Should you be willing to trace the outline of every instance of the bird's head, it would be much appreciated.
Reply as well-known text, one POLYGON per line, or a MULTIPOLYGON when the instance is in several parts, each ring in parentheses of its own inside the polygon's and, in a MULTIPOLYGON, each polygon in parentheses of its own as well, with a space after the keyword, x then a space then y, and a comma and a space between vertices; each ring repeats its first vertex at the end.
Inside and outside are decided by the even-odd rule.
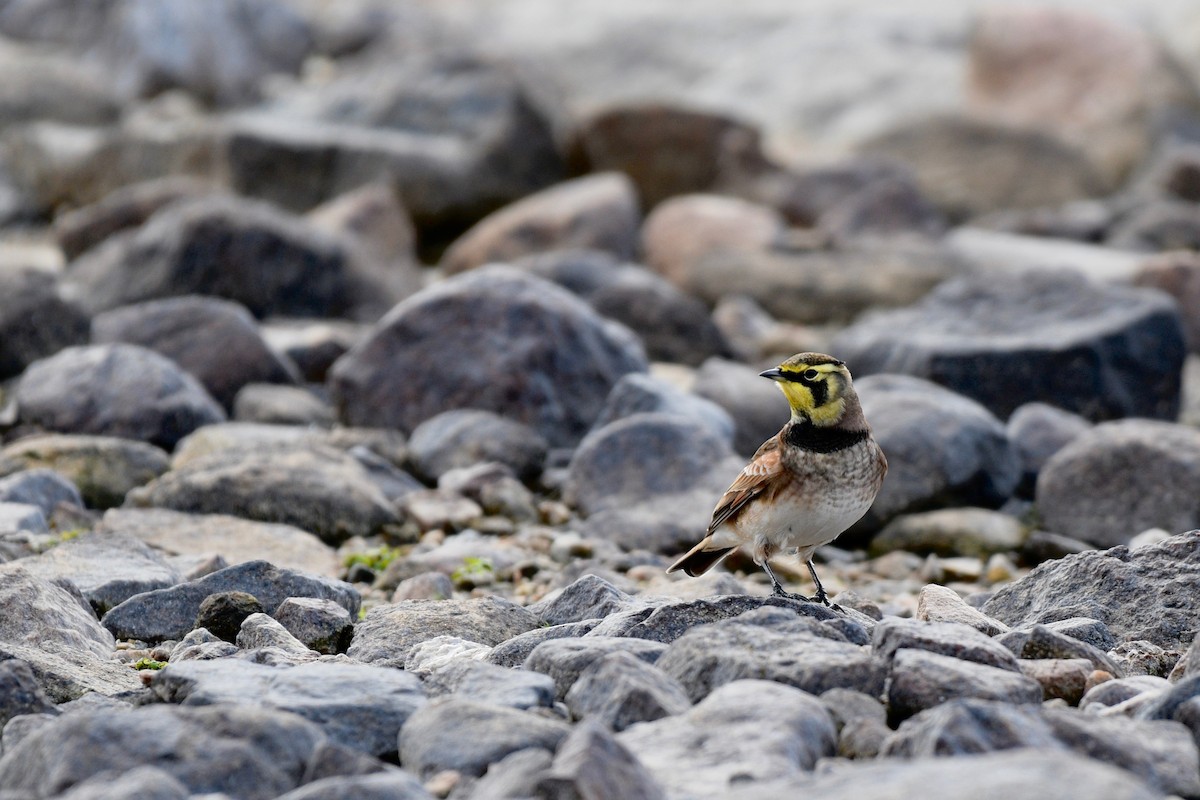
POLYGON ((809 422, 814 425, 824 427, 835 425, 842 421, 847 409, 847 401, 854 397, 850 373, 843 362, 828 355, 808 352, 794 355, 775 367, 759 374, 775 381, 787 399, 790 406, 792 419, 799 422, 809 422))

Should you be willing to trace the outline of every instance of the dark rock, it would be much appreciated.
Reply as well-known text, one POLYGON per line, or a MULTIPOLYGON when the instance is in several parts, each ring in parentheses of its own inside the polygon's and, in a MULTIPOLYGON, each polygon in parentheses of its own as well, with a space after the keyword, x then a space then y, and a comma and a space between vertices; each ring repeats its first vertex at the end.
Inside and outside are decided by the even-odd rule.
POLYGON ((1193 250, 1200 246, 1200 212, 1194 203, 1163 200, 1145 202, 1115 223, 1109 233, 1106 243, 1114 248, 1155 252, 1177 250, 1193 250))
POLYGON ((804 771, 811 770, 819 758, 833 756, 836 746, 836 731, 827 711, 817 698, 789 686, 762 680, 739 680, 720 687, 688 712, 635 726, 617 735, 617 741, 634 753, 671 796, 727 796, 737 785, 787 776, 794 780, 804 771), (718 735, 722 758, 713 758, 707 749, 718 735))
POLYGON ((1133 415, 1173 420, 1179 411, 1180 371, 1186 351, 1178 310, 1166 295, 1148 290, 1095 284, 1071 272, 1033 272, 1009 276, 991 275, 947 281, 914 307, 876 314, 840 332, 831 347, 861 375, 883 372, 900 372, 928 379, 979 402, 1003 418, 1025 403, 1042 400, 1095 421, 1133 415))
POLYGON ((548 772, 553 759, 551 753, 546 750, 537 748, 516 751, 489 765, 486 772, 473 786, 469 797, 473 800, 488 800, 492 798, 504 798, 533 797, 540 778, 548 772))
POLYGON ((700 397, 710 400, 728 412, 735 425, 734 448, 740 455, 751 456, 764 441, 777 434, 788 417, 787 403, 773 383, 758 376, 758 371, 744 364, 714 358, 704 362, 696 374, 694 393, 700 397))
POLYGON ((1111 650, 1117 645, 1117 641, 1106 624, 1098 620, 1085 617, 1075 617, 1066 619, 1048 622, 1044 627, 1049 630, 1066 636, 1089 645, 1103 652, 1107 652, 1111 650))
POLYGON ((76 486, 84 502, 91 508, 105 509, 121 505, 128 491, 151 481, 169 468, 169 458, 165 452, 151 445, 122 438, 56 434, 46 434, 23 438, 4 447, 0 452, 0 459, 11 460, 24 464, 28 469, 47 468, 64 475, 76 486))
POLYGON ((886 709, 877 699, 853 690, 836 688, 822 693, 820 697, 838 730, 838 755, 845 758, 858 759, 874 758, 879 754, 884 742, 891 732, 886 723, 886 709))
POLYGON ((656 667, 626 651, 615 651, 592 663, 571 686, 564 699, 573 716, 577 718, 596 721, 608 730, 621 731, 636 723, 649 721, 684 712, 691 707, 691 702, 681 684, 656 667))
POLYGON ((574 728, 571 733, 560 745, 549 772, 538 781, 539 796, 553 797, 608 798, 621 798, 625 800, 664 800, 666 796, 662 789, 636 755, 615 739, 609 731, 599 724, 585 721, 574 728))
POLYGON ((367 327, 359 323, 334 320, 273 319, 263 322, 261 331, 269 346, 295 364, 304 380, 311 383, 323 383, 332 364, 358 342, 366 333, 367 327))
POLYGON ((276 608, 288 597, 313 597, 333 600, 353 614, 357 614, 360 601, 358 594, 350 585, 328 578, 275 567, 266 561, 250 561, 222 569, 199 579, 168 588, 136 595, 109 611, 102 620, 103 625, 119 637, 155 641, 180 638, 193 628, 202 604, 210 595, 233 591, 244 592, 256 597, 264 608, 276 608))
POLYGON ((401 762, 422 777, 427 778, 443 770, 452 769, 467 775, 481 775, 489 765, 516 751, 533 747, 554 751, 571 730, 567 724, 528 712, 448 697, 433 701, 412 715, 401 730, 399 744, 401 762))
POLYGON ((239 390, 232 404, 232 416, 234 420, 257 423, 321 427, 332 427, 335 421, 334 412, 329 403, 308 388, 270 383, 252 383, 244 386, 239 390))
POLYGON ((1028 536, 1021 550, 1021 557, 1025 562, 1035 565, 1095 549, 1092 545, 1074 538, 1042 530, 1033 530, 1028 536))
POLYGON ((89 691, 111 696, 133 691, 141 687, 136 672, 110 661, 115 643, 112 635, 99 624, 86 600, 68 584, 64 586, 32 574, 17 563, 0 566, 0 604, 6 611, 0 618, 0 662, 18 658, 28 664, 42 690, 54 702, 69 701, 89 691))
POLYGON ((1015 704, 1039 704, 1042 700, 1042 688, 1037 682, 1016 672, 917 649, 903 649, 896 653, 892 663, 887 692, 889 721, 894 724, 920 711, 934 707, 952 698, 973 698, 1002 701, 1015 704))
POLYGON ((1197 312, 1200 307, 1200 255, 1190 249, 1164 253, 1159 256, 1146 259, 1133 277, 1134 285, 1158 289, 1172 296, 1179 305, 1188 347, 1191 352, 1200 352, 1200 321, 1197 317, 1197 312))
POLYGON ((320 653, 331 654, 345 651, 348 647, 353 633, 353 621, 347 609, 329 599, 298 597, 285 599, 272 614, 289 632, 308 647, 320 653))
POLYGON ((1045 700, 1061 699, 1071 706, 1078 706, 1085 693, 1087 682, 1096 668, 1090 660, 1079 658, 1048 658, 1044 659, 1024 659, 1020 661, 1021 673, 1039 682, 1045 700))
POLYGON ((373 319, 399 298, 391 293, 384 275, 375 273, 371 263, 356 256, 340 239, 312 230, 311 226, 262 203, 228 197, 214 196, 182 201, 161 210, 140 227, 116 235, 76 259, 69 267, 69 280, 78 286, 89 308, 97 312, 147 300, 193 294, 208 294, 238 302, 257 317, 276 315, 335 317, 359 315, 373 319))
POLYGON ((547 455, 547 444, 539 434, 528 426, 492 412, 472 409, 456 409, 433 416, 416 426, 408 442, 409 456, 416 472, 425 479, 435 481, 451 469, 470 466, 487 461, 507 465, 519 479, 527 482, 534 481, 540 474, 547 455))
POLYGON ((15 391, 21 422, 58 432, 107 435, 146 441, 168 449, 199 426, 224 420, 224 413, 198 381, 163 356, 135 345, 111 344, 68 348, 33 364, 23 374, 15 391))
POLYGON ((247 800, 267 800, 298 786, 315 751, 326 738, 319 727, 288 712, 221 706, 199 708, 152 705, 127 711, 105 710, 66 714, 30 734, 0 758, 0 784, 13 791, 35 791, 41 796, 54 796, 100 773, 117 774, 142 765, 157 766, 185 785, 189 794, 222 793, 247 800), (229 769, 232 760, 239 768, 229 769))
POLYGON ((192 660, 170 664, 156 674, 150 688, 163 701, 191 706, 213 706, 274 709, 292 712, 318 725, 332 742, 379 757, 396 752, 396 736, 410 716, 427 702, 418 678, 402 671, 351 663, 316 662, 290 667, 273 667, 238 659, 192 660))
POLYGON ((453 274, 494 262, 503 262, 532 253, 560 249, 595 249, 610 252, 620 258, 630 259, 634 252, 640 215, 634 188, 627 177, 618 172, 590 175, 560 184, 528 196, 485 217, 453 243, 443 256, 441 263, 446 273, 453 274))
POLYGON ((87 343, 89 319, 80 308, 61 294, 55 278, 47 273, 31 269, 20 271, 4 271, 0 276, 0 293, 5 299, 0 315, 0 379, 6 379, 19 374, 28 366, 65 348, 87 343))
POLYGON ((352 642, 347 652, 350 658, 373 664, 402 667, 415 646, 437 636, 450 635, 487 645, 495 645, 540 626, 540 620, 527 610, 499 597, 484 597, 464 600, 423 601, 413 600, 375 606, 356 626, 352 642))
POLYGON ((987 635, 963 624, 945 622, 941 623, 921 622, 913 620, 889 619, 875 625, 872 642, 875 655, 890 665, 901 649, 916 649, 1015 672, 1019 670, 1016 659, 1010 651, 987 635))
POLYGON ((396 427, 408 432, 425 420, 447 409, 469 407, 490 410, 532 426, 552 446, 574 445, 596 418, 611 387, 625 373, 645 370, 646 363, 639 344, 625 328, 603 320, 578 299, 552 285, 506 267, 491 266, 436 285, 400 304, 382 321, 372 336, 338 360, 331 373, 332 391, 342 419, 350 424, 396 427), (422 332, 438 330, 436 338, 422 332), (480 374, 481 365, 486 365, 487 375, 480 374))
POLYGON ((1048 658, 1085 659, 1092 663, 1095 669, 1103 670, 1119 678, 1124 676, 1123 670, 1100 648, 1075 638, 1066 633, 1051 628, 1046 625, 1034 624, 1030 630, 1015 631, 1002 637, 1001 641, 1022 659, 1044 659, 1048 658))
POLYGON ((972 699, 951 699, 946 702, 918 713, 902 722, 894 734, 887 739, 882 751, 883 755, 910 758, 923 758, 983 753, 1019 748, 1033 748, 1050 751, 1064 749, 1051 727, 1035 705, 1016 706, 994 700, 972 699))
POLYGON ((582 637, 596 626, 601 620, 595 619, 541 627, 513 637, 495 646, 487 656, 489 663, 504 667, 517 667, 524 664, 530 653, 541 643, 555 639, 572 639, 582 637))
POLYGON ((524 662, 524 669, 545 673, 554 679, 557 699, 563 699, 585 671, 595 663, 615 652, 624 652, 648 663, 654 663, 667 648, 660 643, 637 639, 627 639, 619 637, 590 637, 560 638, 544 641, 534 648, 524 662))
POLYGON ((345 777, 333 777, 316 780, 279 796, 278 800, 340 800, 347 797, 353 797, 359 800, 433 800, 433 797, 414 776, 399 770, 390 770, 373 774, 345 777))
POLYGON ((133 768, 119 775, 103 772, 79 783, 59 796, 65 800, 116 800, 127 797, 152 797, 161 800, 187 800, 190 796, 187 787, 168 772, 153 766, 142 766, 133 768))
POLYGON ((734 424, 730 414, 714 402, 677 388, 664 380, 644 373, 631 373, 622 377, 612 389, 595 424, 595 429, 599 429, 610 423, 637 413, 663 413, 681 417, 703 424, 720 437, 733 444, 734 424))
POLYGON ((338 543, 354 535, 369 536, 400 520, 394 507, 359 462, 350 455, 327 446, 290 446, 281 444, 220 451, 190 459, 129 495, 129 503, 195 513, 231 513, 257 521, 289 524, 312 532, 329 543, 338 543))
POLYGON ((1200 531, 1193 531, 1132 552, 1123 547, 1082 553, 1043 564, 1022 579, 999 590, 984 607, 983 612, 1017 628, 1083 615, 1104 622, 1118 641, 1146 640, 1168 649, 1182 650, 1190 642, 1198 623, 1195 598, 1200 597, 1200 531))
POLYGON ((214 398, 229 410, 239 389, 251 382, 276 383, 294 383, 298 378, 295 368, 285 362, 268 347, 249 312, 238 304, 212 297, 188 296, 135 304, 99 314, 92 320, 92 339, 96 344, 121 342, 143 346, 168 357, 200 381, 214 398))
POLYGON ((58 505, 63 503, 81 508, 84 503, 79 491, 71 481, 51 469, 35 468, 23 470, 0 480, 0 502, 28 504, 40 508, 47 517, 51 516, 58 505))
POLYGON ((822 215, 866 190, 895 182, 913 182, 912 172, 893 160, 857 156, 830 163, 796 169, 774 177, 783 177, 766 194, 771 205, 779 209, 793 225, 803 228, 815 227, 822 215))
POLYGON ((1006 426, 1007 435, 1015 450, 1024 474, 1018 492, 1023 496, 1032 496, 1037 476, 1050 458, 1075 438, 1089 429, 1089 422, 1079 416, 1044 403, 1034 402, 1020 406, 1013 412, 1006 426))
POLYGON ((241 629, 243 622, 251 615, 264 612, 264 606, 255 596, 243 591, 226 591, 210 594, 201 602, 193 628, 203 628, 224 641, 235 642, 241 629))
POLYGON ((889 456, 889 474, 872 508, 850 533, 875 531, 896 515, 949 505, 995 507, 1008 500, 1020 477, 1018 462, 1001 424, 988 410, 968 399, 921 379, 900 375, 878 375, 856 380, 856 387, 878 443, 889 456))
POLYGON ((507 669, 502 666, 463 657, 437 669, 423 679, 425 690, 431 697, 452 694, 459 699, 492 705, 521 709, 552 708, 555 703, 555 688, 553 680, 547 675, 525 670, 507 669))
POLYGON ((862 237, 890 237, 898 235, 938 236, 946 228, 946 221, 940 211, 933 206, 911 179, 906 176, 875 181, 837 203, 823 213, 818 222, 819 228, 835 242, 846 242, 862 237))
POLYGON ((14 717, 27 714, 40 714, 53 715, 59 713, 39 684, 29 664, 19 659, 0 660, 0 731, 14 717))
POLYGON ((1036 503, 1047 528, 1104 548, 1127 543, 1139 532, 1155 526, 1174 533, 1200 527, 1200 503, 1192 489, 1200 479, 1200 432, 1187 426, 1146 420, 1125 420, 1099 425, 1077 436, 1047 462, 1037 480, 1036 503))

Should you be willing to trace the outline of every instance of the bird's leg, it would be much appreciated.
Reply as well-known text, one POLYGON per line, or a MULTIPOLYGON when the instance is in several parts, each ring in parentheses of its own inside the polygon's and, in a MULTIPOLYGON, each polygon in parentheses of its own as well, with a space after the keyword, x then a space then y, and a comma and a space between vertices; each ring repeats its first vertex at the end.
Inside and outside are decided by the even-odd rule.
POLYGON ((826 593, 817 575, 813 562, 810 557, 806 563, 811 576, 816 588, 814 600, 821 603, 837 611, 842 611, 841 607, 830 602, 826 593))
POLYGON ((769 563, 765 558, 761 565, 772 581, 772 591, 773 595, 806 601, 810 599, 802 595, 787 592, 782 585, 770 567, 769 563))

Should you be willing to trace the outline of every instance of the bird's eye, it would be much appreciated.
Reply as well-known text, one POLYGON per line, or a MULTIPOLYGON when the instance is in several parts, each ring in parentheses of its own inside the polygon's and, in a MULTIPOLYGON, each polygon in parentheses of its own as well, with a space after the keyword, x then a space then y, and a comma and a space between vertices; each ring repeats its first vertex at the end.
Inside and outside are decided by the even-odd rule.
POLYGON ((808 380, 812 381, 816 380, 819 376, 819 372, 814 369, 808 369, 803 373, 803 377, 808 380))

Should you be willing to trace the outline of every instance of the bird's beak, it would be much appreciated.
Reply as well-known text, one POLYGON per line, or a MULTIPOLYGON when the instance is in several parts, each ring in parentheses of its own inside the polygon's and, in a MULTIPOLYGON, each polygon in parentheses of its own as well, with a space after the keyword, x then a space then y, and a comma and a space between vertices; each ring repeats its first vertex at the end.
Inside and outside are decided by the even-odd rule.
POLYGON ((778 381, 784 380, 784 376, 781 370, 777 368, 773 368, 759 373, 759 376, 773 380, 778 381))

